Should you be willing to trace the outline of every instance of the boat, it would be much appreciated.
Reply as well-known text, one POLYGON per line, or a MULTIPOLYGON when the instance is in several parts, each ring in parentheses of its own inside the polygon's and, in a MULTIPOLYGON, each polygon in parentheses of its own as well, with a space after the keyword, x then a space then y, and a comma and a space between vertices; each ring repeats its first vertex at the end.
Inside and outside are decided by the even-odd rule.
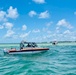
POLYGON ((40 47, 42 48, 38 47, 38 45, 34 42, 23 42, 23 40, 20 44, 20 49, 18 51, 16 48, 12 48, 8 50, 6 49, 4 49, 4 53, 11 54, 31 54, 32 52, 32 54, 41 52, 49 50, 49 48, 44 48, 40 47))
POLYGON ((59 43, 57 41, 53 41, 52 44, 53 45, 57 45, 59 43))

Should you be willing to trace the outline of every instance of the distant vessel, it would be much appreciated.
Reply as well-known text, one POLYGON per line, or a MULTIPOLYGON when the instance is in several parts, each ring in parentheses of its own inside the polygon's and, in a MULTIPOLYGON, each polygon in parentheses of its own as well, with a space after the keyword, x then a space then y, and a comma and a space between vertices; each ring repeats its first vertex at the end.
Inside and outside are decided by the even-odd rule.
POLYGON ((59 43, 57 41, 53 41, 52 44, 55 45, 59 43))
POLYGON ((35 42, 26 42, 22 41, 20 44, 20 49, 18 50, 14 49, 16 48, 9 49, 11 50, 4 49, 4 53, 13 54, 25 54, 36 53, 49 50, 49 48, 39 48, 35 42))

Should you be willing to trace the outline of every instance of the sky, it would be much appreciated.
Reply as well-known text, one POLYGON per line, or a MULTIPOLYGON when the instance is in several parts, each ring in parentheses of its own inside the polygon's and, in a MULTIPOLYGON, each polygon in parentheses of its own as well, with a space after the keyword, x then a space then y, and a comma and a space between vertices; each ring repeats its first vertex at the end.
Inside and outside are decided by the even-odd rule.
POLYGON ((48 42, 56 40, 57 41, 76 41, 76 0, 0 0, 0 43, 18 43, 22 41, 23 40, 27 41, 40 42, 48 42))

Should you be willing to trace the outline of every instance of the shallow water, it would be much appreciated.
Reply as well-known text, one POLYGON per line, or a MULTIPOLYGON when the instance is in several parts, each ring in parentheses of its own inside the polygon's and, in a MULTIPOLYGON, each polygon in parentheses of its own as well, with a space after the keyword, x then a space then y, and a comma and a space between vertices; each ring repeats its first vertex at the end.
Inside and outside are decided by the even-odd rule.
POLYGON ((38 45, 42 47, 46 47, 50 48, 50 50, 45 52, 42 52, 37 54, 25 55, 27 54, 23 55, 4 55, 3 50, 4 48, 8 48, 8 49, 12 47, 14 47, 18 49, 19 48, 19 44, 0 44, 0 75, 76 75, 76 43, 60 43, 57 45, 55 45, 55 46, 50 43, 51 44, 47 43, 49 44, 40 44, 38 45))

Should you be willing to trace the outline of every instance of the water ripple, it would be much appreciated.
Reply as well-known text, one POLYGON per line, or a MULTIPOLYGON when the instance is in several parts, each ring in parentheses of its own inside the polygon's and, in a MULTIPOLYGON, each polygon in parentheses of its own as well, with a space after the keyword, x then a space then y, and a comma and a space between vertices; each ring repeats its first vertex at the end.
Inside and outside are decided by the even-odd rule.
MULTIPOLYGON (((3 48, 3 44, 2 47, 0 45, 0 74, 3 75, 76 75, 76 46, 74 45, 60 45, 54 46, 50 45, 46 45, 43 47, 49 47, 50 49, 49 51, 37 54, 31 55, 4 55, 2 50, 3 50, 4 47, 5 49, 5 45, 3 48)), ((9 48, 11 47, 9 46, 8 46, 9 48)))

